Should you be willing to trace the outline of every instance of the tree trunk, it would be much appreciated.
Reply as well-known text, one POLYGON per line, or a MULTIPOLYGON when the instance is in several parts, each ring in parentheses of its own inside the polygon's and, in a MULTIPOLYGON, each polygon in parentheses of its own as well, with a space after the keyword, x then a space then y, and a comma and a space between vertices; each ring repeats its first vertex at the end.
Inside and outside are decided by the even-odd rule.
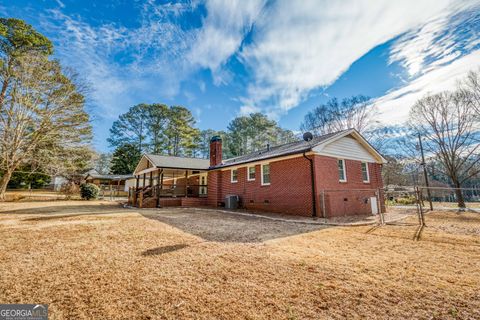
POLYGON ((3 82, 2 87, 0 93, 0 112, 3 108, 3 106, 6 94, 6 90, 8 86, 8 78, 6 78, 3 82))
POLYGON ((456 197, 457 199, 458 207, 461 209, 465 209, 466 207, 464 197, 462 192, 460 183, 459 182, 455 182, 454 185, 456 189, 455 190, 456 197))
POLYGON ((4 172, 4 174, 0 180, 0 201, 4 201, 5 199, 5 195, 7 187, 7 186, 11 178, 13 171, 14 170, 9 169, 8 170, 4 172))

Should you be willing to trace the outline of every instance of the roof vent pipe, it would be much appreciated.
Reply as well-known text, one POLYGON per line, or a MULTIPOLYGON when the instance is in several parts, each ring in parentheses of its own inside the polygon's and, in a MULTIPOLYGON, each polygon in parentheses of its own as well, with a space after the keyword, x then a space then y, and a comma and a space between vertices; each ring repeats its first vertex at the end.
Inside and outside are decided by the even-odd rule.
POLYGON ((267 151, 271 150, 270 149, 270 145, 268 142, 267 144, 266 148, 267 146, 267 151))

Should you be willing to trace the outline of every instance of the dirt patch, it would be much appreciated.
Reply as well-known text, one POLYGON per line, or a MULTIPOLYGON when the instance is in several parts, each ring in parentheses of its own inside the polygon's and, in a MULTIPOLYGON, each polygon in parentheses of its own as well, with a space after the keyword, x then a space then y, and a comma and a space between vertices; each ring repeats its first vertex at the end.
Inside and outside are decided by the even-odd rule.
POLYGON ((244 215, 238 215, 224 211, 210 210, 187 208, 171 208, 169 209, 161 209, 141 211, 142 215, 150 219, 158 220, 185 232, 199 237, 207 241, 252 243, 309 232, 326 228, 328 226, 293 223, 263 219, 259 217, 244 215))
POLYGON ((398 225, 304 229, 291 223, 277 224, 258 219, 246 219, 221 213, 205 215, 194 211, 179 213, 173 211, 153 212, 123 209, 108 202, 72 202, 58 203, 28 203, 0 205, 0 300, 4 303, 47 303, 53 319, 120 319, 131 318, 154 319, 358 319, 480 319, 480 243, 477 235, 457 226, 472 218, 448 221, 455 227, 445 230, 428 221, 419 242, 412 240, 418 226, 410 218, 398 225))

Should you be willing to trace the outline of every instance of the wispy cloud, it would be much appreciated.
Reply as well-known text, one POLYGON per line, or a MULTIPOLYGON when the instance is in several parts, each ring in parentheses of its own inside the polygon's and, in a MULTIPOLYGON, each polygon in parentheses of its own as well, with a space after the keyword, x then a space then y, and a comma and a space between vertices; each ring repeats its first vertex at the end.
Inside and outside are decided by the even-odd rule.
POLYGON ((403 87, 396 89, 377 99, 375 103, 380 113, 378 119, 384 124, 392 125, 397 124, 403 124, 408 118, 409 110, 415 103, 419 99, 428 94, 434 94, 444 90, 451 90, 455 88, 458 82, 467 75, 469 71, 476 70, 480 70, 480 50, 476 50, 468 54, 441 68, 432 69, 418 77, 403 87))
POLYGON ((103 118, 116 118, 120 112, 129 106, 142 101, 137 100, 143 93, 150 92, 171 96, 177 94, 179 85, 183 75, 181 65, 188 47, 187 43, 194 40, 171 19, 190 8, 168 4, 162 7, 148 2, 143 5, 140 27, 131 29, 113 23, 94 26, 85 22, 78 17, 74 18, 65 14, 59 9, 49 11, 48 15, 42 17, 41 22, 44 29, 49 31, 54 41, 60 44, 56 46, 57 55, 65 64, 75 68, 92 84, 93 90, 91 97, 97 109, 97 113, 103 118))
POLYGON ((60 0, 55 0, 55 1, 60 8, 65 8, 65 4, 60 0))
POLYGON ((221 69, 226 60, 236 53, 240 47, 245 36, 250 30, 252 26, 265 4, 265 0, 244 1, 240 0, 225 1, 221 0, 213 0, 207 2, 206 6, 208 14, 203 21, 202 26, 198 33, 187 58, 190 62, 192 67, 196 65, 205 68, 210 69, 214 77, 214 81, 217 85, 223 83, 226 74, 228 79, 228 73, 221 69))
POLYGON ((390 62, 398 62, 408 71, 408 77, 403 86, 394 89, 376 100, 380 113, 379 118, 382 122, 390 124, 401 124, 407 120, 409 111, 417 100, 428 94, 433 94, 445 90, 451 90, 455 89, 457 82, 467 75, 469 71, 478 69, 480 65, 480 41, 479 37, 480 27, 480 4, 476 1, 465 1, 453 5, 439 16, 424 23, 420 26, 402 35, 392 46, 390 58, 390 62))
MULTIPOLYGON (((277 116, 296 106, 307 97, 310 91, 331 84, 357 60, 373 48, 395 37, 417 28, 426 22, 439 16, 450 16, 459 8, 450 1, 435 0, 425 1, 356 1, 339 2, 323 1, 303 1, 301 6, 291 1, 279 1, 271 5, 256 22, 254 32, 253 43, 243 48, 241 55, 244 62, 254 75, 254 80, 248 88, 247 94, 243 99, 242 111, 261 110, 277 116)), ((418 68, 418 62, 413 61, 407 65, 413 69, 418 68)), ((431 40, 425 39, 427 43, 431 40)))
MULTIPOLYGON (((314 90, 331 85, 357 60, 377 46, 396 39, 389 52, 390 62, 402 65, 407 72, 399 75, 405 82, 403 87, 397 88, 376 100, 384 120, 391 115, 397 119, 405 118, 409 106, 419 97, 427 92, 454 86, 454 79, 478 64, 480 13, 478 0, 410 0, 402 1, 380 0, 348 0, 337 2, 324 0, 284 1, 253 0, 249 1, 196 0, 174 3, 151 0, 134 2, 135 22, 127 27, 120 22, 106 22, 75 15, 68 15, 63 0, 57 0, 56 9, 39 14, 38 20, 42 28, 55 43, 56 53, 63 63, 76 69, 92 84, 91 102, 98 117, 111 121, 133 104, 171 98, 184 98, 194 103, 196 91, 208 96, 207 89, 214 85, 226 88, 236 85, 238 69, 230 68, 229 62, 241 62, 247 85, 242 84, 239 90, 225 91, 226 98, 235 102, 243 113, 261 111, 277 119, 310 97, 314 90), (182 83, 192 80, 195 84, 181 93, 182 83), (214 83, 199 73, 209 69, 214 83), (194 22, 187 21, 191 16, 197 16, 194 22)), ((194 113, 199 117, 202 111, 195 108, 194 113)), ((0 13, 6 9, 0 5, 0 13)))
POLYGON ((390 62, 400 62, 406 69, 411 77, 423 73, 427 72, 431 69, 448 63, 460 57, 463 53, 467 53, 479 44, 478 29, 480 22, 480 14, 477 13, 480 8, 478 1, 465 1, 460 3, 452 5, 449 10, 443 11, 439 16, 428 21, 401 36, 391 48, 390 62))

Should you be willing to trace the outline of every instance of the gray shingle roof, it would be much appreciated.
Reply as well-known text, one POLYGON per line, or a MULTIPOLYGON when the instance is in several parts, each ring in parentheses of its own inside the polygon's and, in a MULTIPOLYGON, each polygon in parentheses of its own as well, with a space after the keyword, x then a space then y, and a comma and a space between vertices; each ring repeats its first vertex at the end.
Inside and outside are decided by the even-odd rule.
POLYGON ((133 178, 133 174, 123 175, 118 175, 110 174, 104 175, 92 172, 90 172, 86 175, 85 179, 86 178, 90 177, 95 179, 110 180, 116 180, 114 181, 120 180, 124 180, 128 179, 133 178))
POLYGON ((210 165, 210 159, 190 158, 186 157, 166 156, 151 154, 147 154, 148 159, 157 167, 170 168, 186 169, 201 170, 207 170, 210 165))
POLYGON ((311 150, 312 148, 326 140, 336 135, 347 130, 345 130, 316 137, 315 137, 309 142, 302 140, 289 143, 271 147, 268 151, 266 148, 262 150, 257 151, 244 155, 224 160, 222 164, 214 167, 217 168, 231 166, 256 161, 278 157, 283 156, 300 153, 311 150))

